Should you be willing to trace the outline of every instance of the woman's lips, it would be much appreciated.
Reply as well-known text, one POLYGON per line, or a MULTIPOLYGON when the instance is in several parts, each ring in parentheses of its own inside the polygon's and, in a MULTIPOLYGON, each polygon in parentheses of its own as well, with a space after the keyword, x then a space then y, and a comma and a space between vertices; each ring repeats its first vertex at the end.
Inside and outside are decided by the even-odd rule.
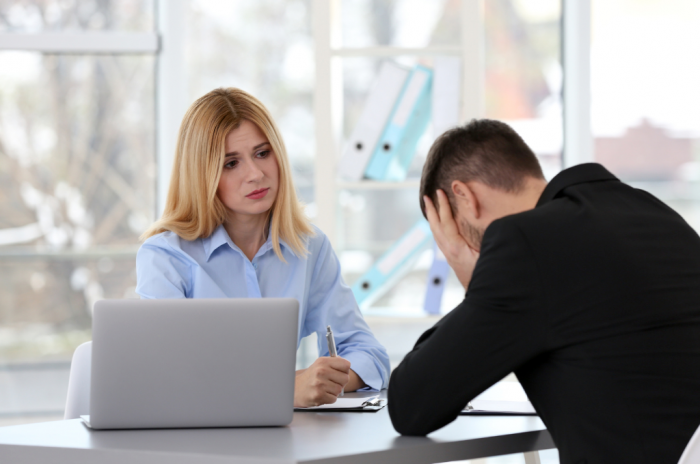
POLYGON ((247 198, 254 199, 260 199, 264 197, 265 197, 269 190, 269 188, 264 188, 266 189, 261 189, 254 191, 247 195, 246 196, 247 198))

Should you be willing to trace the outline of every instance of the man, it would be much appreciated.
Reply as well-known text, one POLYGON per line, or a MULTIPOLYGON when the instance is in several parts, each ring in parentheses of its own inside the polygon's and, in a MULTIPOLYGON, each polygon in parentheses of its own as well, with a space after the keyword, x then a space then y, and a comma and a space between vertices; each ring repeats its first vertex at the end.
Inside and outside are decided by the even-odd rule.
POLYGON ((508 125, 490 120, 475 120, 441 135, 430 149, 421 180, 421 206, 439 246, 467 291, 464 301, 421 337, 390 378, 389 411, 396 431, 406 435, 425 435, 453 421, 467 402, 512 371, 516 375, 558 446, 561 463, 676 463, 700 421, 700 237, 677 213, 648 193, 626 185, 597 163, 566 168, 547 184, 534 153, 508 125))

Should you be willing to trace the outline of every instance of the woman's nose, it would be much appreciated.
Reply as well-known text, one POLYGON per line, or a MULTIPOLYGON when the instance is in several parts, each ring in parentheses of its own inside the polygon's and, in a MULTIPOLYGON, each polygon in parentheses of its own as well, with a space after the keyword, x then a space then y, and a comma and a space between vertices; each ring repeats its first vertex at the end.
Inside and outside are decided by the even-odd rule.
POLYGON ((250 181, 253 181, 258 180, 263 177, 263 173, 261 169, 253 162, 249 163, 248 162, 248 167, 246 175, 246 179, 250 181))

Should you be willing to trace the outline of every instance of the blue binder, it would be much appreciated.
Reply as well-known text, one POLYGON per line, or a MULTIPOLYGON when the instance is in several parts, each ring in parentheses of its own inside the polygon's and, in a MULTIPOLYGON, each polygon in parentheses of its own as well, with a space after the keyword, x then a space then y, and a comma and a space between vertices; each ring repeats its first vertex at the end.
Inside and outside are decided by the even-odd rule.
POLYGON ((386 252, 376 262, 352 287, 353 292, 360 308, 365 309, 380 297, 400 279, 410 268, 422 251, 429 247, 432 241, 432 233, 426 220, 422 219, 407 232, 386 252))
POLYGON ((429 271, 426 286, 426 293, 424 303, 424 309, 427 314, 440 314, 441 303, 450 267, 444 255, 435 243, 433 243, 434 255, 433 262, 429 271))
POLYGON ((404 179, 414 156, 417 142, 424 133, 430 119, 431 109, 432 70, 418 64, 412 71, 405 83, 386 127, 372 155, 365 171, 365 177, 375 180, 382 181, 388 180, 399 181, 404 179))

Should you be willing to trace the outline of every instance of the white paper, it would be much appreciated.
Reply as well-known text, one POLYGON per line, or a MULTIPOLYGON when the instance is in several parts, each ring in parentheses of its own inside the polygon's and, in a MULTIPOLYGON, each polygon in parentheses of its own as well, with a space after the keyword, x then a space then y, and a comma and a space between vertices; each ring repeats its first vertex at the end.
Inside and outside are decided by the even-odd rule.
POLYGON ((529 401, 507 401, 479 400, 477 399, 470 402, 475 413, 477 411, 488 412, 522 414, 530 414, 535 413, 535 409, 529 401))
POLYGON ((371 398, 338 398, 335 403, 330 404, 326 404, 319 406, 304 408, 297 408, 300 409, 349 409, 360 408, 364 403, 371 398))

